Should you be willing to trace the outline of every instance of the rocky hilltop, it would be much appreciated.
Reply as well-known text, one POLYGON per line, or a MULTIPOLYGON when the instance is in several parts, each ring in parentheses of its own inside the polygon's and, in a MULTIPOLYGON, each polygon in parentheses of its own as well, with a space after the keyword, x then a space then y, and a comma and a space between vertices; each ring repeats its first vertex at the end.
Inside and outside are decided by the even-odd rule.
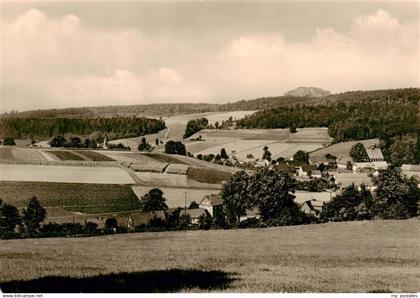
POLYGON ((322 97, 326 96, 331 95, 331 92, 320 88, 314 87, 299 87, 285 93, 284 96, 288 96, 305 97, 322 97))

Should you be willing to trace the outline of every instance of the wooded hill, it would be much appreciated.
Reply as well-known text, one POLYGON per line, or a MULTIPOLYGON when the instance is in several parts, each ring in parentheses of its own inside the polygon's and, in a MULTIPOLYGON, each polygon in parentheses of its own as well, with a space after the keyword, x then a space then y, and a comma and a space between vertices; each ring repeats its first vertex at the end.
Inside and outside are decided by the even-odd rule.
POLYGON ((123 117, 140 116, 149 116, 153 115, 162 116, 167 116, 179 114, 187 114, 209 112, 217 112, 243 110, 262 110, 286 107, 293 107, 299 105, 311 106, 318 105, 327 105, 337 102, 344 102, 380 100, 399 100, 411 102, 418 102, 418 97, 420 92, 420 88, 407 88, 405 89, 395 89, 368 91, 353 91, 331 95, 319 98, 287 96, 269 97, 265 97, 249 100, 243 100, 231 103, 221 104, 209 104, 205 103, 187 104, 189 103, 136 105, 120 106, 86 107, 78 108, 54 109, 6 113, 0 115, 0 118, 20 117, 27 118, 50 118, 54 117, 59 118, 94 117, 101 117, 105 118, 119 116, 123 117))
POLYGON ((97 132, 107 135, 109 139, 134 137, 149 134, 155 133, 165 128, 165 122, 162 120, 145 118, 125 117, 101 118, 26 118, 9 117, 0 119, 0 137, 27 138, 46 138, 59 135, 71 134, 78 135, 88 135, 97 132))

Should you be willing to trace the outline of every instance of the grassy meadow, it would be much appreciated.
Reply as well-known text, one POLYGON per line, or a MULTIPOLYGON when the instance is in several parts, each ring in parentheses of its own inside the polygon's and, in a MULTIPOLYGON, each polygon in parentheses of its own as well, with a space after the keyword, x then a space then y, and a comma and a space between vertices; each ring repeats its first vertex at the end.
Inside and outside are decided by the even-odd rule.
POLYGON ((130 292, 141 291, 180 291, 184 292, 209 291, 248 292, 420 292, 420 219, 402 221, 382 221, 335 223, 316 225, 269 228, 265 229, 198 231, 125 234, 87 238, 65 238, 31 239, 0 241, 0 288, 11 291, 35 289, 43 293, 49 290, 77 292, 124 291, 130 292))

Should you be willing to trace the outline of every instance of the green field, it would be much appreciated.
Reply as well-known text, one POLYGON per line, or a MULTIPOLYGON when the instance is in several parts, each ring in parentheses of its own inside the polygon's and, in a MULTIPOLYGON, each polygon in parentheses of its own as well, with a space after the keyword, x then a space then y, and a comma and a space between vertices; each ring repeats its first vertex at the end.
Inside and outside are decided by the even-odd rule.
POLYGON ((67 183, 41 182, 16 182, 0 181, 0 197, 6 202, 14 205, 18 207, 23 207, 32 196, 36 196, 44 207, 62 207, 68 211, 77 211, 87 213, 116 212, 119 211, 136 210, 140 208, 138 199, 137 198, 129 185, 103 184, 67 183))
POLYGON ((0 241, 0 286, 3 291, 10 290, 31 292, 62 291, 83 292, 96 291, 124 291, 129 292, 174 291, 285 292, 420 292, 420 219, 400 221, 382 221, 335 223, 317 225, 241 230, 226 230, 124 234, 111 236, 87 238, 61 238, 16 240, 0 241))

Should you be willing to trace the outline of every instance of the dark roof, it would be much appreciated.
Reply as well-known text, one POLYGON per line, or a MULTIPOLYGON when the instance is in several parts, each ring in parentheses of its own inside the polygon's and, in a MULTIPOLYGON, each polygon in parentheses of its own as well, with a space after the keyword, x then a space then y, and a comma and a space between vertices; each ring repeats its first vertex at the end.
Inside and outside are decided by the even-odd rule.
POLYGON ((295 173, 295 168, 293 166, 289 166, 289 165, 285 163, 281 163, 275 166, 275 168, 280 172, 295 173))
POLYGON ((222 203, 223 203, 220 195, 216 194, 213 194, 205 196, 199 204, 200 205, 204 202, 202 201, 208 200, 210 203, 210 205, 215 206, 222 205, 222 203))
POLYGON ((322 208, 324 204, 325 203, 321 201, 311 200, 307 200, 309 201, 305 201, 303 205, 305 205, 306 204, 311 210, 322 211, 322 208))
MULTIPOLYGON (((201 216, 206 216, 207 214, 205 209, 201 208, 195 208, 193 209, 188 209, 186 210, 186 214, 192 218, 199 218, 201 216)), ((180 214, 183 215, 185 215, 185 210, 183 209, 180 214)))
POLYGON ((317 170, 319 168, 315 165, 302 165, 302 167, 301 165, 302 169, 304 172, 313 171, 317 170))

